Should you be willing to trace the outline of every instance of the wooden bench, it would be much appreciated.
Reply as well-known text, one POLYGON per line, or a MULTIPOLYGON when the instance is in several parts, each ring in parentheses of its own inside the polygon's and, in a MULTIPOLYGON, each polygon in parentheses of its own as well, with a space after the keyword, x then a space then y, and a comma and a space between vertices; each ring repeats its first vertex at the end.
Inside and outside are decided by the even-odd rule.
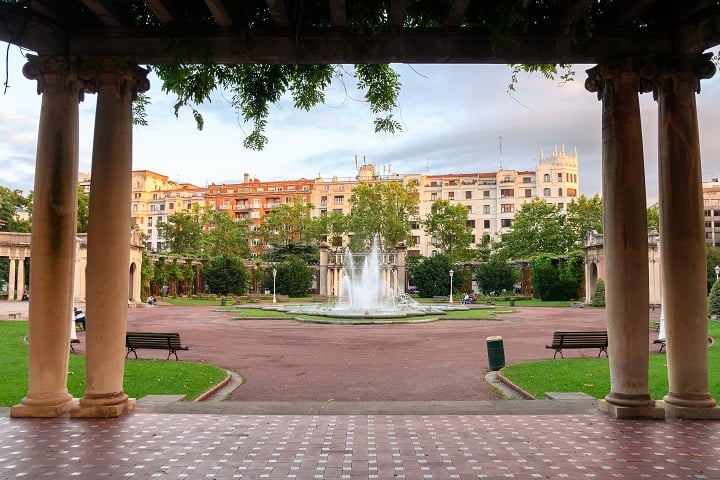
POLYGON ((563 348, 599 348, 598 359, 603 351, 607 357, 608 338, 607 331, 556 331, 553 335, 552 344, 545 347, 555 349, 554 360, 559 352, 563 359, 563 348))
POLYGON ((449 297, 440 295, 441 296, 433 296, 433 301, 438 302, 447 302, 449 301, 449 297))
POLYGON ((126 332, 126 349, 127 347, 126 359, 132 352, 137 359, 137 349, 153 349, 168 350, 168 360, 173 354, 178 361, 177 350, 188 350, 190 348, 181 344, 179 333, 134 332, 126 332))

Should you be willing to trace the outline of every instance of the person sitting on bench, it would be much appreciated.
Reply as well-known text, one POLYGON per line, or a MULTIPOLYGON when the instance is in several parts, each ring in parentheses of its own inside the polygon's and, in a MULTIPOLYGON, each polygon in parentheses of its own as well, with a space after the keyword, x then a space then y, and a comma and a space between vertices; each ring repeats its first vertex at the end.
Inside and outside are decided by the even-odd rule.
POLYGON ((75 307, 73 307, 74 313, 74 320, 77 327, 78 325, 83 332, 86 328, 86 318, 84 312, 83 312, 79 310, 75 307))

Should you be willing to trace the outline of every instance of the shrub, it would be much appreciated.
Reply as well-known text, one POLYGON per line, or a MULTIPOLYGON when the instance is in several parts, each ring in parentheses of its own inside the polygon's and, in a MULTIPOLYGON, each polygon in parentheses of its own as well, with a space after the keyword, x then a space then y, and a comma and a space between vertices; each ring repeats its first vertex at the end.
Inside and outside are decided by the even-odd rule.
POLYGON ((591 302, 591 305, 595 307, 605 307, 605 284, 603 279, 599 279, 596 284, 594 290, 591 302))
POLYGON ((720 315, 720 281, 716 280, 712 287, 710 291, 708 302, 708 313, 711 315, 720 315))

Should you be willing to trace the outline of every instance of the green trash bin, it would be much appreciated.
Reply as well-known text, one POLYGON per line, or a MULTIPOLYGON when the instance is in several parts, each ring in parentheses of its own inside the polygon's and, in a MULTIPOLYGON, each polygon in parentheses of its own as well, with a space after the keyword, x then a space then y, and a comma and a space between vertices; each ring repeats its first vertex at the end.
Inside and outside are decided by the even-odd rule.
POLYGON ((503 339, 501 336, 491 336, 486 338, 489 364, 491 370, 495 371, 499 370, 505 366, 505 361, 503 339))
POLYGON ((225 306, 226 304, 226 299, 223 295, 223 297, 221 297, 221 306, 225 306))
POLYGON ((515 305, 515 299, 513 298, 511 298, 509 302, 509 306, 512 307, 516 306, 515 305))

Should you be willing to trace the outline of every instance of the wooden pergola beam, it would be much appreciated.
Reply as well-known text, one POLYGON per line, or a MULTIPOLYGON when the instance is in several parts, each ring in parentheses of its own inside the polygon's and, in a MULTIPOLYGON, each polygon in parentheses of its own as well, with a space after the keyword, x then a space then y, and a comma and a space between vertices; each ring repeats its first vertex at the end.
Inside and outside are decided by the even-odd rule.
POLYGON ((207 6, 214 18, 219 27, 228 28, 235 26, 234 25, 233 21, 227 9, 223 0, 204 0, 207 6))

